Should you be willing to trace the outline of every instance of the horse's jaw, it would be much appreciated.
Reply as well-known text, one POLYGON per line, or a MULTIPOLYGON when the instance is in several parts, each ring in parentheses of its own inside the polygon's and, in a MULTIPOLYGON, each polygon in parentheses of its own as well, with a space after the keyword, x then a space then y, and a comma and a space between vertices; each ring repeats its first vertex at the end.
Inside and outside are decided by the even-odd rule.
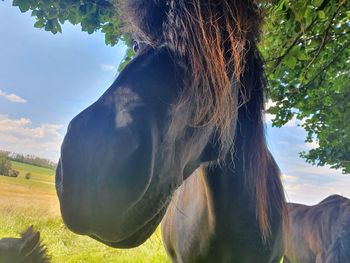
POLYGON ((90 235, 90 237, 104 244, 114 248, 131 248, 136 247, 140 245, 146 241, 152 234, 160 223, 166 211, 167 206, 163 207, 158 213, 154 215, 154 217, 147 222, 142 226, 134 232, 123 238, 118 240, 109 240, 107 241, 99 237, 94 235, 90 235))

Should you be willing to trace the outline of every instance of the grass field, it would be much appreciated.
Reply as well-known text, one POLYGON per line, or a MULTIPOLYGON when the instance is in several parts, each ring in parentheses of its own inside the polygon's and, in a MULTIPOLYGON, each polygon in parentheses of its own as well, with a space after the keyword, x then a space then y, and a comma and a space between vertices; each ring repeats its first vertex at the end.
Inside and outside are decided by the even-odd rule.
POLYGON ((31 225, 41 232, 41 236, 43 241, 46 245, 53 262, 96 262, 100 263, 107 262, 158 263, 169 262, 165 253, 160 237, 160 232, 158 231, 144 244, 138 248, 126 250, 119 250, 110 248, 95 241, 87 237, 76 235, 69 231, 64 225, 60 217, 59 206, 54 187, 54 171, 46 168, 43 168, 21 163, 13 162, 12 167, 20 172, 19 177, 15 178, 0 176, 0 237, 17 236, 22 231, 31 225), (25 173, 31 172, 31 179, 25 179, 25 173))

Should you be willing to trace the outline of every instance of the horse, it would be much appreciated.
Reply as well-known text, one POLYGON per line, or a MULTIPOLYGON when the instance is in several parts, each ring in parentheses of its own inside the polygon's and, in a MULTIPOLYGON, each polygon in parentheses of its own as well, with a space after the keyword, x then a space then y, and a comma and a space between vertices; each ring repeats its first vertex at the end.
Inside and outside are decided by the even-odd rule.
POLYGON ((33 230, 33 227, 29 227, 27 230, 22 233, 20 238, 4 238, 0 240, 0 263, 7 263, 11 262, 22 263, 45 263, 49 262, 49 258, 46 253, 46 248, 41 244, 40 239, 40 232, 33 230))
POLYGON ((263 115, 266 83, 257 46, 262 19, 256 2, 252 0, 213 0, 165 1, 136 0, 120 3, 127 25, 126 30, 136 35, 138 40, 137 55, 123 70, 109 89, 94 103, 75 117, 70 123, 61 148, 61 154, 56 173, 56 186, 62 217, 67 227, 77 234, 87 235, 109 246, 119 248, 131 248, 139 245, 149 238, 164 218, 162 226, 164 242, 169 255, 174 262, 251 262, 278 263, 283 256, 283 226, 285 211, 285 200, 278 167, 268 149, 265 140, 263 115))
POLYGON ((289 220, 290 224, 286 230, 286 241, 285 262, 290 263, 298 262, 309 263, 343 263, 350 262, 350 200, 344 197, 337 195, 331 195, 323 200, 319 203, 313 206, 308 206, 300 204, 288 203, 289 220))

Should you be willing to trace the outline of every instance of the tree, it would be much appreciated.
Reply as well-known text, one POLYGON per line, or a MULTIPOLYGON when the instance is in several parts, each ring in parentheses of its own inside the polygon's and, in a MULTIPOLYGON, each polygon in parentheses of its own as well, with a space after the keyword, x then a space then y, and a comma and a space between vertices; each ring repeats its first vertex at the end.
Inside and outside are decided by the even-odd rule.
POLYGON ((55 34, 62 31, 61 25, 67 21, 74 25, 80 24, 82 30, 90 34, 94 33, 95 31, 100 30, 105 34, 105 41, 107 45, 115 45, 120 40, 127 40, 121 30, 123 24, 117 11, 114 7, 113 1, 105 0, 55 0, 13 0, 13 6, 19 7, 20 11, 23 12, 31 11, 32 16, 36 17, 35 27, 42 28, 55 34))
POLYGON ((273 124, 280 127, 294 117, 302 121, 302 126, 307 132, 306 142, 317 142, 318 148, 300 154, 309 162, 318 165, 330 164, 333 168, 342 168, 343 172, 350 173, 350 65, 350 20, 349 1, 345 0, 334 1, 328 0, 285 0, 278 1, 278 5, 268 7, 268 16, 264 37, 261 44, 261 50, 267 63, 266 70, 270 82, 269 89, 269 94, 272 100, 276 102, 276 106, 270 108, 269 112, 276 115, 273 124))
MULTIPOLYGON (((266 25, 263 32, 260 47, 261 52, 266 61, 266 73, 269 80, 269 97, 277 104, 267 111, 276 115, 272 125, 280 127, 293 118, 302 119, 302 126, 307 132, 306 142, 316 142, 319 147, 300 154, 309 162, 318 165, 330 164, 333 168, 340 168, 346 173, 350 173, 350 116, 350 91, 349 87, 350 79, 350 12, 348 0, 280 0, 270 1, 266 0, 260 2, 260 6, 266 14, 266 25)), ((13 5, 19 7, 22 12, 31 11, 37 20, 34 26, 54 33, 61 32, 61 24, 67 21, 73 24, 80 24, 83 30, 90 34, 98 30, 105 33, 106 44, 113 45, 119 41, 123 41, 130 45, 130 37, 122 33, 123 22, 117 8, 112 5, 112 1, 104 0, 60 0, 56 1, 48 0, 14 0, 13 5)), ((129 49, 122 64, 121 69, 133 56, 133 51, 129 49)))
POLYGON ((0 175, 7 176, 9 176, 11 171, 12 166, 10 161, 6 155, 2 154, 0 154, 0 175))

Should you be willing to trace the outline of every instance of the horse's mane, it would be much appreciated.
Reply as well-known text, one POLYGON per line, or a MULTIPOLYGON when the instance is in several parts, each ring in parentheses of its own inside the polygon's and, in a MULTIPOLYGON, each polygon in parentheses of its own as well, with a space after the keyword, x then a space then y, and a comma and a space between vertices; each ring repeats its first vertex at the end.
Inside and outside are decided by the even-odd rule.
POLYGON ((245 151, 246 160, 245 164, 248 190, 253 193, 260 225, 264 238, 268 236, 270 231, 269 218, 269 210, 271 206, 282 211, 284 199, 282 188, 279 179, 279 171, 266 146, 262 117, 261 113, 264 107, 264 100, 265 80, 261 61, 256 47, 262 22, 261 15, 254 0, 116 0, 120 6, 131 31, 136 33, 140 42, 155 48, 165 44, 172 50, 176 60, 185 67, 186 73, 183 94, 175 108, 175 112, 188 112, 187 126, 203 127, 207 126, 215 129, 221 160, 233 148, 234 136, 239 116, 238 110, 244 106, 249 111, 245 117, 250 118, 245 130, 246 134, 245 151), (268 190, 268 186, 276 189, 272 195, 268 190))
POLYGON ((29 227, 27 230, 22 233, 20 238, 5 238, 0 240, 0 261, 4 260, 4 262, 32 263, 44 263, 49 262, 49 258, 45 247, 40 241, 40 233, 36 231, 33 231, 33 227, 29 227))
POLYGON ((183 94, 181 107, 185 107, 191 111, 190 125, 196 126, 213 125, 217 129, 223 153, 230 148, 233 142, 233 129, 236 125, 238 105, 248 100, 250 90, 239 84, 244 77, 246 56, 248 50, 256 47, 250 43, 256 43, 261 25, 261 17, 253 0, 186 0, 119 0, 123 13, 130 26, 128 30, 137 33, 139 41, 155 47, 166 43, 174 52, 180 60, 186 60, 184 64, 188 67, 188 73, 186 87, 183 94), (240 93, 241 101, 238 101, 238 89, 240 93))

